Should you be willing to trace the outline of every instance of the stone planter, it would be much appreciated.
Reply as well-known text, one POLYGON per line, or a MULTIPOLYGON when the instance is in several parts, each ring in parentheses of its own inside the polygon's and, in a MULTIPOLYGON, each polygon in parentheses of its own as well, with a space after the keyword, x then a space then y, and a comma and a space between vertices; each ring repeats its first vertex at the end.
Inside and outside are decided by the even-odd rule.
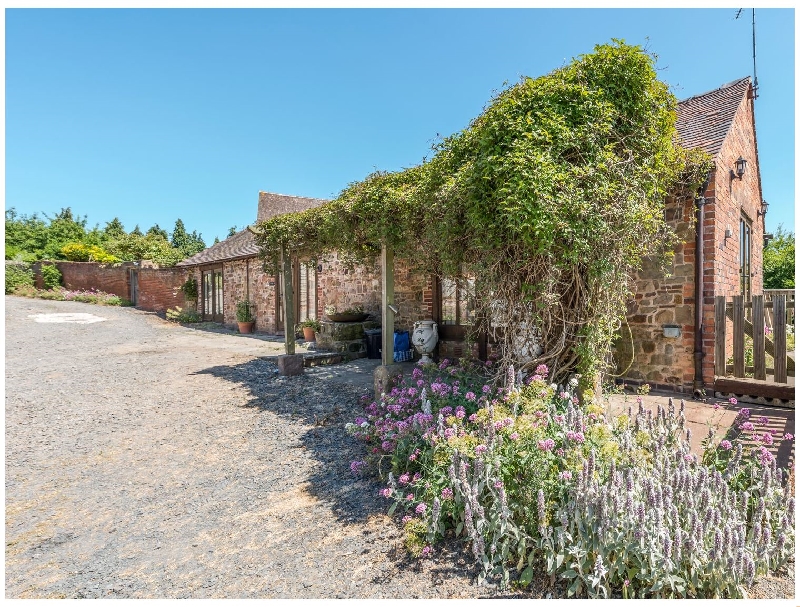
POLYGON ((237 322, 240 333, 244 334, 248 334, 253 333, 255 322, 254 320, 249 322, 237 322))
POLYGON ((438 332, 437 325, 433 320, 415 321, 414 330, 411 339, 412 344, 421 355, 420 363, 422 364, 434 362, 429 356, 434 350, 438 341, 438 332))

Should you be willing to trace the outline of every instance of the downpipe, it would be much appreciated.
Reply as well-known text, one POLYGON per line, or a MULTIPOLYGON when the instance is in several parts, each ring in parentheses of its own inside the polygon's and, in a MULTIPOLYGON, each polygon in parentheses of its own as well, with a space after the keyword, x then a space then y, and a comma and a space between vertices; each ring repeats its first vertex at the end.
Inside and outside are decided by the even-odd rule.
POLYGON ((696 399, 704 397, 703 370, 703 335, 704 331, 703 320, 704 288, 704 272, 703 268, 704 262, 703 237, 704 227, 704 208, 707 202, 705 197, 705 193, 711 178, 711 172, 709 172, 695 199, 695 234, 696 238, 695 245, 695 270, 694 274, 695 286, 694 299, 695 303, 694 360, 694 372, 693 395, 696 399))

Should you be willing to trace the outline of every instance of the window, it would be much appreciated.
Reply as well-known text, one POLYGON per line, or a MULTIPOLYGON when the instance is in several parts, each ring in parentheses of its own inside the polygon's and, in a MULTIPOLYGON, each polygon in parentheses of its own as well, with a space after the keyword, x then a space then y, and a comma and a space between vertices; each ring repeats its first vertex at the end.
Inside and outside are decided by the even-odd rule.
POLYGON ((751 248, 752 226, 751 221, 743 214, 740 219, 740 242, 739 255, 740 267, 739 271, 740 275, 740 294, 744 296, 745 301, 751 301, 751 248))
POLYGON ((441 282, 441 324, 460 326, 470 326, 474 323, 475 307, 474 302, 475 282, 474 278, 455 279, 443 278, 441 282))

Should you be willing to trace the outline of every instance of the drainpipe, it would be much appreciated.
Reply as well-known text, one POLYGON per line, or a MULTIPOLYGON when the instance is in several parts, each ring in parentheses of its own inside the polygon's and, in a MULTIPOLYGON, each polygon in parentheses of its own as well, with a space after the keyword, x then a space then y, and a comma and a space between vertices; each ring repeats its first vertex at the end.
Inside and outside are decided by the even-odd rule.
POLYGON ((704 257, 703 244, 705 193, 710 181, 712 172, 709 172, 695 199, 696 238, 695 247, 695 292, 694 296, 695 304, 694 359, 695 370, 693 388, 693 396, 698 397, 702 396, 703 384, 703 371, 702 367, 703 357, 703 309, 704 287, 704 257))

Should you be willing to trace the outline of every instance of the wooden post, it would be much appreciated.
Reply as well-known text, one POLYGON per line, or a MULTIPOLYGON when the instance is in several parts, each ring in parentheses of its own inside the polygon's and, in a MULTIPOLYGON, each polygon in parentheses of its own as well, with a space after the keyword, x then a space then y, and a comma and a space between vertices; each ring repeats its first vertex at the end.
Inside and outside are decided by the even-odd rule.
POLYGON ((283 301, 282 299, 284 318, 285 342, 285 350, 287 355, 295 355, 295 333, 294 302, 292 280, 292 272, 291 257, 285 245, 282 245, 281 250, 282 267, 283 289, 283 301))
POLYGON ((733 351, 734 377, 745 377, 744 339, 744 303, 742 295, 733 296, 733 351))
POLYGON ((764 295, 755 295, 752 299, 753 353, 754 379, 761 380, 766 380, 765 348, 765 336, 764 329, 765 325, 764 310, 764 295))
POLYGON ((787 345, 786 334, 787 330, 786 321, 786 295, 776 295, 773 300, 774 310, 774 332, 773 336, 774 342, 774 381, 777 383, 787 383, 787 345))
POLYGON ((393 251, 383 244, 381 251, 382 293, 382 366, 388 366, 393 364, 394 322, 394 314, 389 306, 394 304, 394 292, 393 251))
POLYGON ((726 315, 726 296, 715 296, 715 372, 716 376, 724 377, 727 374, 726 369, 726 326, 727 322, 726 315))

